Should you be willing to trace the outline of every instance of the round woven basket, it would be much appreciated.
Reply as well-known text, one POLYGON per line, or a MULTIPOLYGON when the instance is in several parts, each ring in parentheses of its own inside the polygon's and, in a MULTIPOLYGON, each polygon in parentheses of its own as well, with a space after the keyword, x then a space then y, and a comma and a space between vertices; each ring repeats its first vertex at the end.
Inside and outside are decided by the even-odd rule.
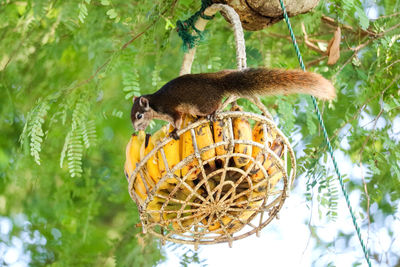
POLYGON ((271 120, 261 115, 248 112, 226 111, 218 114, 217 118, 226 122, 225 126, 229 132, 228 140, 199 149, 196 144, 195 129, 204 124, 209 124, 208 120, 200 120, 177 132, 180 136, 186 132, 190 132, 195 146, 195 153, 186 158, 170 169, 163 149, 165 145, 173 140, 169 137, 164 139, 139 163, 129 180, 129 193, 138 206, 144 233, 148 232, 162 239, 185 244, 201 245, 225 242, 231 242, 248 236, 257 233, 277 216, 287 196, 295 174, 295 159, 293 151, 287 139, 271 120), (264 133, 274 133, 273 139, 267 137, 264 144, 248 140, 238 140, 233 137, 232 120, 238 117, 263 124, 264 133), (146 175, 145 163, 160 151, 163 156, 164 163, 168 171, 152 189, 146 184, 146 180, 141 178, 146 175), (219 146, 228 146, 228 152, 224 155, 219 156, 203 161, 201 157, 202 152, 219 146), (244 144, 261 149, 259 155, 254 158, 244 154, 234 152, 235 144, 244 144), (134 187, 136 179, 142 179, 148 191, 147 198, 143 201, 137 194, 134 187), (173 174, 196 158, 199 164, 183 177, 179 177, 173 174), (246 169, 236 167, 232 161, 234 156, 250 158, 250 167, 246 169), (207 167, 208 162, 225 159, 225 164, 210 173, 207 167), (178 182, 167 193, 160 188, 170 178, 175 178, 178 182), (163 201, 160 209, 154 210, 149 209, 149 204, 156 198, 163 201), (261 171, 264 176, 256 183, 252 177, 254 170, 261 171), (270 148, 274 143, 281 146, 280 153, 276 153, 270 148), (263 159, 269 159, 273 163, 266 169, 263 159), (194 172, 200 172, 194 181, 188 177, 194 172), (270 180, 277 176, 281 178, 277 181, 270 180), (181 191, 187 192, 182 196, 181 191), (288 175, 288 166, 291 171, 288 175), (269 172, 274 168, 274 173, 269 172))
MULTIPOLYGON (((227 135, 223 141, 199 148, 196 138, 196 130, 204 126, 210 127, 210 121, 206 119, 198 120, 177 131, 178 136, 190 133, 195 153, 188 156, 171 168, 168 164, 164 149, 169 142, 174 140, 170 137, 164 138, 138 163, 134 171, 128 178, 130 195, 137 204, 144 233, 150 233, 165 241, 194 245, 196 250, 199 245, 205 245, 226 242, 231 246, 232 242, 259 232, 276 217, 288 195, 295 176, 296 165, 294 153, 286 137, 277 127, 265 107, 257 97, 248 99, 255 104, 263 115, 241 111, 221 111, 236 98, 228 98, 216 116, 217 121, 223 122, 223 128, 227 135), (232 123, 239 118, 245 120, 251 125, 258 125, 264 134, 263 142, 257 142, 249 138, 248 140, 236 139, 232 123), (164 163, 166 173, 153 187, 146 182, 146 163, 157 155, 164 163), (203 160, 202 154, 211 149, 216 149, 221 146, 228 149, 226 153, 203 160), (235 146, 246 145, 259 152, 255 154, 238 153, 235 146), (139 182, 145 185, 146 190, 145 199, 135 191, 135 185, 139 182), (237 167, 234 160, 238 157, 246 159, 246 166, 237 167), (177 175, 183 168, 190 164, 192 167, 186 175, 177 175), (217 163, 215 168, 209 168, 211 162, 217 163), (193 161, 197 163, 193 168, 193 161)), ((216 3, 204 11, 208 16, 222 9, 225 15, 231 15, 235 32, 238 64, 239 69, 246 67, 244 40, 239 17, 232 8, 216 3)), ((181 73, 189 73, 194 54, 194 48, 185 57, 181 73)))

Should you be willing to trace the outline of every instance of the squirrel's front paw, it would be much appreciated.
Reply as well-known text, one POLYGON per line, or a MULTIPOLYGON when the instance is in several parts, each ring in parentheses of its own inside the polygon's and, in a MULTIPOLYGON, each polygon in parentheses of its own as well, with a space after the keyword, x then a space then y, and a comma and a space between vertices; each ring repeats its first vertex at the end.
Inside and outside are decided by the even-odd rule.
POLYGON ((169 136, 173 138, 175 140, 179 140, 179 137, 177 133, 177 129, 174 129, 174 130, 170 132, 169 136))
POLYGON ((216 111, 214 111, 214 112, 206 116, 206 118, 212 122, 216 122, 217 120, 216 111))

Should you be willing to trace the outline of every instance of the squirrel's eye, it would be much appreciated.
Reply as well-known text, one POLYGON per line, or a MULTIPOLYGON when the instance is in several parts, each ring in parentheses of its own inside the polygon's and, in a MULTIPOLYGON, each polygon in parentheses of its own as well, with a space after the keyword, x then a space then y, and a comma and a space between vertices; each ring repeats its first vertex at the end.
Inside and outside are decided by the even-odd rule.
POLYGON ((137 119, 141 119, 143 116, 143 114, 141 113, 137 113, 136 116, 137 119))

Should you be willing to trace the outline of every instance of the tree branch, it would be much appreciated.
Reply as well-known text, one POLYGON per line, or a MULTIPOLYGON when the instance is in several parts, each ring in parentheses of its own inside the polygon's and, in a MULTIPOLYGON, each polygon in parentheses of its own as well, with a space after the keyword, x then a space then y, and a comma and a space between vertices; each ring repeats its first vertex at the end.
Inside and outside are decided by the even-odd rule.
MULTIPOLYGON (((340 24, 340 27, 343 29, 350 31, 354 33, 362 33, 365 35, 376 37, 379 34, 377 33, 372 31, 366 30, 360 29, 362 28, 355 29, 351 26, 344 24, 340 24)), ((324 15, 321 18, 321 20, 329 25, 336 27, 339 26, 339 23, 334 20, 334 19, 324 15)))
POLYGON ((318 58, 307 63, 306 64, 306 68, 308 68, 312 66, 317 64, 322 61, 328 57, 329 56, 326 55, 322 56, 318 58))
POLYGON ((123 50, 129 45, 142 35, 154 25, 167 11, 172 10, 173 10, 178 0, 175 0, 171 5, 169 8, 167 8, 157 16, 157 18, 152 21, 144 30, 135 36, 130 40, 124 44, 121 48, 121 50, 123 50))
MULTIPOLYGON (((127 42, 121 47, 119 51, 123 50, 141 36, 153 26, 154 26, 161 16, 165 14, 168 11, 172 9, 173 10, 178 0, 175 0, 171 5, 169 8, 167 8, 141 32, 133 37, 132 39, 127 42)), ((87 79, 78 83, 77 85, 73 87, 68 90, 69 92, 75 89, 88 83, 96 77, 101 70, 109 64, 112 58, 112 56, 110 56, 101 66, 97 68, 94 74, 93 74, 87 79)))
POLYGON ((377 19, 388 18, 396 16, 399 16, 400 14, 400 12, 397 12, 392 14, 386 15, 384 15, 377 18, 377 19))
POLYGON ((393 26, 382 32, 378 33, 378 35, 376 36, 381 37, 385 35, 385 34, 396 29, 400 27, 400 23, 398 24, 397 24, 393 26))
POLYGON ((389 69, 391 67, 395 64, 399 63, 400 61, 400 59, 396 60, 390 64, 386 67, 383 69, 385 70, 389 69))
POLYGON ((323 55, 326 51, 321 50, 321 49, 309 40, 308 37, 305 27, 304 22, 302 22, 301 25, 304 36, 304 41, 307 47, 311 48, 310 49, 315 51, 323 55))

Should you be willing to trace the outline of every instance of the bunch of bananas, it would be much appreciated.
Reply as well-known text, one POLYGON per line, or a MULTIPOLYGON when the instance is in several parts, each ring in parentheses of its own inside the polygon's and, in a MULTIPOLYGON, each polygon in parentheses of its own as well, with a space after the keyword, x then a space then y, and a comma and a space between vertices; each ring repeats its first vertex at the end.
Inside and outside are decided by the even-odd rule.
MULTIPOLYGON (((142 130, 137 134, 132 135, 126 149, 125 175, 129 181, 133 181, 133 189, 136 193, 138 204, 142 206, 149 195, 150 199, 145 208, 149 223, 158 224, 176 232, 182 233, 190 230, 193 225, 201 226, 210 233, 222 234, 232 234, 243 228, 261 209, 271 191, 284 175, 276 165, 270 154, 264 154, 262 149, 245 142, 250 140, 264 145, 266 138, 263 123, 257 121, 252 129, 248 120, 241 117, 232 118, 233 139, 239 140, 233 147, 233 156, 228 159, 230 138, 229 134, 228 119, 218 120, 211 123, 204 123, 194 128, 194 140, 191 131, 186 131, 181 135, 179 140, 172 139, 148 159, 135 177, 131 177, 138 163, 156 147, 174 128, 170 125, 164 126, 153 135, 145 134, 142 130), (172 168, 174 172, 158 186, 156 192, 151 191, 172 168), (182 159, 187 162, 180 168, 174 168, 182 159), (194 157, 195 149, 194 141, 200 154, 199 158, 194 157), (200 158, 204 166, 203 170, 199 166, 200 158), (210 148, 214 143, 219 143, 217 147, 210 148), (229 167, 229 171, 224 171, 225 167, 229 167)), ((277 133, 269 129, 267 133, 269 147, 278 157, 282 157, 284 145, 277 133)), ((185 116, 182 127, 186 127, 196 121, 195 117, 185 116)), ((231 110, 236 111, 242 111, 241 107, 234 105, 231 110)))

